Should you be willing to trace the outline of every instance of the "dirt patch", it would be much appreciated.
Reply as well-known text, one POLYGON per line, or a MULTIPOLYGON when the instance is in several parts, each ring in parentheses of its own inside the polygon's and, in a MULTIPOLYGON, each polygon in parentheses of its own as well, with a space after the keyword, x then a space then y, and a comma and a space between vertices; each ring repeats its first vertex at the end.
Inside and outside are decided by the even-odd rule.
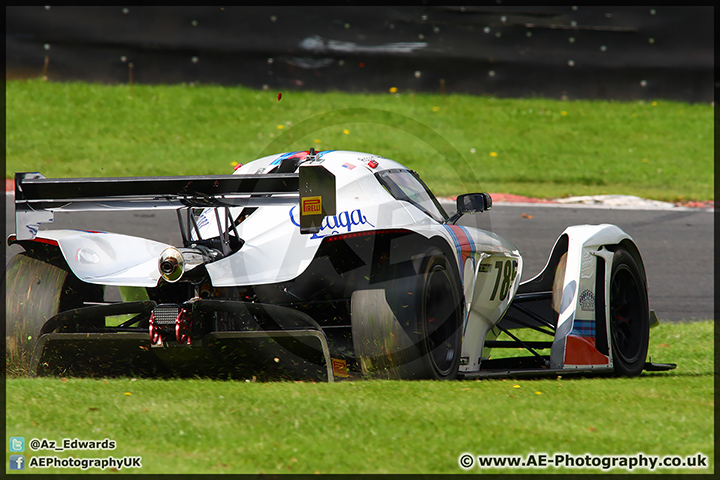
POLYGON ((514 203, 557 203, 550 199, 545 199, 529 197, 514 194, 498 193, 491 193, 492 200, 497 202, 514 203))
MULTIPOLYGON (((546 199, 536 198, 513 194, 503 193, 490 193, 493 203, 545 203, 547 204, 558 203, 551 199, 546 199)), ((455 203, 457 198, 455 195, 450 197, 439 198, 439 200, 446 200, 444 201, 455 203)))
POLYGON ((714 200, 710 200, 706 201, 693 201, 675 202, 674 204, 679 207, 698 208, 714 208, 714 200))

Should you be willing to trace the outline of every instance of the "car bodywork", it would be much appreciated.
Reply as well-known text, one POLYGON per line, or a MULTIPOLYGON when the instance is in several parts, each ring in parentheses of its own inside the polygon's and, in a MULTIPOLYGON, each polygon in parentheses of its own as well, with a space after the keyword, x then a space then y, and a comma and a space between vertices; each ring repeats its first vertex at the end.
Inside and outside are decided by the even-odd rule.
POLYGON ((237 168, 233 175, 89 179, 47 179, 38 174, 16 174, 16 232, 8 241, 26 249, 25 264, 8 270, 8 295, 17 296, 25 287, 22 279, 47 264, 61 272, 55 289, 66 292, 71 281, 76 303, 64 300, 66 293, 57 293, 48 318, 34 318, 20 306, 7 307, 8 354, 26 359, 31 374, 83 371, 115 372, 108 365, 119 364, 119 369, 151 374, 172 372, 215 373, 234 375, 281 371, 304 377, 329 379, 368 376, 396 378, 470 378, 518 374, 614 372, 620 355, 633 367, 622 372, 633 376, 643 369, 664 370, 674 365, 645 363, 647 329, 658 321, 647 305, 647 289, 642 259, 633 239, 614 224, 569 226, 557 239, 543 272, 521 284, 523 257, 511 242, 491 232, 456 223, 462 214, 481 212, 492 207, 487 193, 458 197, 459 212, 450 218, 416 173, 385 157, 359 152, 314 150, 266 156, 237 168), (133 210, 138 209, 176 209, 183 238, 182 247, 116 233, 70 230, 40 230, 40 225, 51 222, 55 212, 133 210), (614 290, 627 285, 637 290, 640 305, 629 321, 614 310, 629 308, 614 290), (519 328, 534 330, 552 339, 525 342, 512 333, 519 328), (524 347, 530 356, 491 358, 493 350, 524 347), (614 334, 630 323, 633 343, 620 354, 615 346, 631 334, 614 334), (118 287, 123 301, 107 301, 102 291, 110 286, 118 287), (618 273, 614 257, 620 252, 629 273, 618 273))

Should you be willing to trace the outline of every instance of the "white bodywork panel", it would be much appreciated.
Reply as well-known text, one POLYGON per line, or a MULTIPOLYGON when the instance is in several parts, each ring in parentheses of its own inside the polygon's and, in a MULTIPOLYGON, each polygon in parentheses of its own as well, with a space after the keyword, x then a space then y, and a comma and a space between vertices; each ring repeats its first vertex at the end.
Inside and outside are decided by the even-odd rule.
POLYGON ((158 259, 162 251, 170 245, 142 238, 118 234, 72 230, 41 231, 37 237, 56 241, 70 268, 78 278, 88 283, 122 286, 155 287, 160 277, 158 266, 158 259))
MULTIPOLYGON (((612 268, 612 253, 600 248, 605 245, 614 245, 626 240, 632 241, 631 237, 617 226, 608 224, 600 225, 581 225, 569 227, 562 233, 568 236, 568 244, 567 261, 562 284, 558 322, 551 352, 551 368, 591 369, 596 367, 591 364, 575 364, 566 362, 568 335, 575 331, 582 332, 583 323, 589 325, 595 322, 596 275, 597 255, 605 258, 605 272, 601 272, 607 279, 612 268)), ((604 282, 606 290, 603 296, 605 300, 609 298, 609 282, 604 282)), ((611 359, 600 368, 612 368, 611 359)), ((606 301, 606 321, 609 321, 609 307, 606 301)))
POLYGON ((516 252, 495 253, 485 256, 478 262, 476 270, 476 280, 473 290, 472 300, 470 304, 462 349, 462 357, 467 359, 467 363, 459 368, 461 372, 470 372, 480 370, 481 358, 486 356, 483 347, 486 338, 495 325, 502 319, 517 290, 522 270, 522 257, 516 252))
MULTIPOLYGON (((567 252, 560 261, 548 262, 539 274, 523 283, 523 285, 531 284, 544 277, 552 280, 553 308, 558 314, 557 324, 550 354, 550 369, 578 370, 613 369, 609 340, 604 346, 610 355, 604 355, 595 349, 595 320, 598 274, 603 275, 604 292, 601 298, 609 299, 609 279, 612 268, 613 253, 604 247, 619 244, 624 241, 634 244, 632 238, 617 226, 608 224, 600 225, 580 225, 568 227, 558 238, 549 258, 558 258, 562 252, 556 252, 559 248, 560 238, 567 237, 567 252), (605 267, 603 272, 597 272, 597 257, 603 258, 605 267), (569 337, 574 343, 573 349, 568 350, 569 337)), ((605 301, 605 331, 609 333, 609 303, 605 301)))
MULTIPOLYGON (((308 267, 325 236, 391 227, 411 227, 416 223, 405 207, 385 190, 374 177, 374 171, 357 160, 358 155, 378 160, 383 158, 360 153, 330 152, 321 158, 335 156, 344 161, 325 162, 324 166, 336 176, 336 215, 325 217, 320 232, 306 235, 300 233, 298 206, 263 207, 237 226, 238 234, 245 242, 239 251, 219 261, 206 265, 213 285, 217 287, 268 284, 291 280, 299 275, 308 267), (352 169, 342 165, 352 165, 352 169)), ((201 215, 200 232, 203 238, 217 236, 219 231, 213 209, 208 209, 201 215)), ((236 173, 257 173, 267 170, 279 156, 275 155, 248 164, 237 170, 236 173)), ((401 168, 400 164, 384 159, 385 166, 389 168, 401 168)), ((239 215, 241 208, 231 209, 232 217, 239 215)))

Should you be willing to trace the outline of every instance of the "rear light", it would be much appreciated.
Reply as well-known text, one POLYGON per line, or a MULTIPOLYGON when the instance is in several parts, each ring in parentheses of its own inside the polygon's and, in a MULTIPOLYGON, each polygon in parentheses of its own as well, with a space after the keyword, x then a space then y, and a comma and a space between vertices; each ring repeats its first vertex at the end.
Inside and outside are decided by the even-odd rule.
MULTIPOLYGON (((26 240, 32 242, 41 243, 54 246, 59 246, 57 241, 40 237, 36 237, 30 240, 26 240)), ((18 242, 15 234, 8 236, 7 242, 8 246, 12 245, 18 242)))
POLYGON ((325 237, 324 241, 330 242, 352 238, 375 235, 392 234, 406 234, 410 231, 403 229, 383 229, 381 230, 369 230, 336 235, 325 237))

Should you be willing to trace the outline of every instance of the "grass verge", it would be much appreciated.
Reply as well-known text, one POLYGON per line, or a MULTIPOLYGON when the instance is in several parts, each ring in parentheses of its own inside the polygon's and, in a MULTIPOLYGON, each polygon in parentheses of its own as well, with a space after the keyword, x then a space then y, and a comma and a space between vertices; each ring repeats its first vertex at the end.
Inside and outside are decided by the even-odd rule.
MULTIPOLYGON (((6 435, 42 439, 115 439, 117 447, 113 451, 25 452, 27 463, 36 455, 54 455, 63 458, 142 456, 142 469, 132 473, 464 473, 457 464, 460 454, 467 452, 477 455, 527 455, 531 453, 558 453, 606 455, 706 455, 710 461, 707 469, 657 469, 653 473, 714 473, 713 322, 702 322, 664 324, 651 332, 650 355, 657 362, 677 362, 678 369, 667 373, 646 373, 637 378, 579 378, 517 379, 441 382, 364 381, 317 384, 302 382, 264 383, 192 379, 186 380, 43 378, 7 379, 6 435)), ((602 473, 599 469, 574 470, 549 468, 487 469, 472 468, 468 473, 602 473)), ((647 469, 635 469, 631 473, 649 473, 647 469)), ((26 468, 25 473, 46 471, 26 468)), ((59 474, 68 470, 48 469, 59 474)))
POLYGON ((447 196, 472 191, 504 192, 546 198, 598 194, 628 194, 668 201, 714 199, 714 107, 666 101, 648 102, 562 101, 539 99, 502 99, 472 96, 401 93, 383 95, 332 93, 284 92, 280 102, 275 92, 206 85, 194 86, 107 85, 45 82, 38 80, 13 80, 6 82, 6 177, 11 179, 15 171, 38 171, 49 177, 102 176, 187 175, 232 173, 231 165, 280 151, 344 149, 377 153, 396 160, 419 172, 437 195, 447 196))

